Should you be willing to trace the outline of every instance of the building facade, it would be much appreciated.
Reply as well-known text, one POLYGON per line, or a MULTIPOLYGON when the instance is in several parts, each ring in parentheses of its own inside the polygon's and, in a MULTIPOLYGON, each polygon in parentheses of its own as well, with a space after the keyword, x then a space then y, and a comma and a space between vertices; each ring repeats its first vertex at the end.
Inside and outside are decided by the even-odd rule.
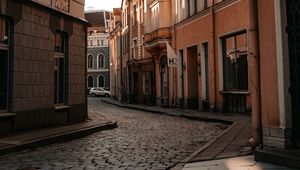
MULTIPOLYGON (((264 147, 264 150, 273 149, 269 154, 278 151, 282 152, 288 155, 288 152, 292 150, 296 151, 300 146, 300 125, 299 127, 300 115, 299 102, 300 98, 299 79, 300 81, 299 39, 299 24, 300 17, 299 12, 299 1, 293 0, 283 0, 281 1, 275 0, 273 1, 258 1, 258 17, 260 34, 259 37, 260 61, 260 74, 261 100, 260 104, 261 108, 262 143, 264 147)), ((267 156, 263 157, 260 154, 256 154, 256 159, 261 160, 265 160, 267 156)), ((275 162, 270 159, 269 160, 273 163, 285 163, 283 162, 275 162)), ((295 166, 292 162, 289 166, 295 166)))
POLYGON ((111 82, 110 87, 111 97, 120 101, 122 100, 122 93, 123 89, 120 87, 123 87, 121 79, 121 69, 122 67, 120 61, 122 61, 121 58, 121 36, 122 32, 121 25, 121 12, 122 14, 121 8, 114 8, 110 18, 111 23, 110 21, 109 32, 110 32, 109 43, 110 49, 109 47, 110 64, 111 62, 110 69, 110 78, 111 82))
POLYGON ((94 87, 102 87, 105 89, 110 89, 110 75, 109 68, 110 64, 109 55, 109 35, 108 28, 109 26, 110 12, 106 11, 85 11, 85 18, 89 23, 88 29, 87 44, 87 83, 87 88, 88 90, 94 87))
POLYGON ((50 0, 46 1, 38 0, 21 1, 15 0, 2 0, 0 4, 1 10, 1 26, 0 30, 1 34, 0 81, 0 122, 1 126, 0 135, 15 131, 66 123, 82 121, 86 119, 87 115, 87 103, 85 90, 86 64, 86 24, 83 11, 84 5, 84 0, 75 1, 71 0, 50 0))

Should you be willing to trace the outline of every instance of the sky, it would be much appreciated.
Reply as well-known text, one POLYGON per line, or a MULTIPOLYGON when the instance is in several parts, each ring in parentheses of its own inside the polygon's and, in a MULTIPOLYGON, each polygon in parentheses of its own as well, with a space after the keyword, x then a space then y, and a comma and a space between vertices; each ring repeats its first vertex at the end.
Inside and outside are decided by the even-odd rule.
POLYGON ((112 11, 113 8, 120 8, 121 4, 121 0, 86 0, 85 3, 85 10, 96 10, 105 9, 111 11, 112 11))

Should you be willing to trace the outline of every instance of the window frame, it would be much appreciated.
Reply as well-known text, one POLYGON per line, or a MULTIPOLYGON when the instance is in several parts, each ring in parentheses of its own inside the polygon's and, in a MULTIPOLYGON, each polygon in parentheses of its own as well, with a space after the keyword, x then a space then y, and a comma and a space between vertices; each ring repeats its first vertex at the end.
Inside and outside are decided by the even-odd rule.
POLYGON ((54 67, 54 106, 57 106, 66 105, 67 101, 67 75, 67 62, 68 56, 67 52, 68 52, 67 46, 68 41, 68 37, 66 33, 60 31, 56 31, 55 33, 54 52, 53 56, 55 64, 54 67), (60 35, 63 41, 61 43, 61 47, 59 51, 59 49, 57 45, 56 47, 57 39, 56 35, 60 35), (60 75, 62 74, 63 76, 63 80, 60 79, 60 75), (60 62, 63 62, 61 67, 60 62), (57 70, 57 74, 56 72, 57 70))
MULTIPOLYGON (((230 92, 234 91, 243 92, 249 92, 249 59, 247 53, 247 35, 246 31, 242 30, 242 31, 237 32, 221 37, 220 38, 220 48, 222 56, 220 62, 222 64, 220 68, 222 71, 222 80, 222 91, 225 92, 230 92), (226 39, 230 39, 228 38, 234 38, 233 49, 235 49, 236 60, 240 58, 242 56, 246 56, 246 61, 247 61, 246 65, 247 79, 245 80, 247 83, 247 87, 244 89, 239 87, 238 73, 236 72, 235 78, 236 76, 236 81, 235 88, 230 87, 227 87, 225 77, 226 72, 225 69, 226 69, 225 62, 225 57, 227 57, 227 52, 226 39), (245 37, 245 43, 244 48, 241 48, 239 49, 237 46, 237 37, 241 35, 244 35, 245 37)), ((239 61, 236 61, 236 65, 237 63, 239 61)), ((234 68, 237 69, 238 67, 234 68)))
POLYGON ((97 68, 100 69, 104 69, 105 67, 105 55, 102 53, 100 53, 97 58, 98 59, 97 68), (102 58, 102 62, 101 60, 102 58))

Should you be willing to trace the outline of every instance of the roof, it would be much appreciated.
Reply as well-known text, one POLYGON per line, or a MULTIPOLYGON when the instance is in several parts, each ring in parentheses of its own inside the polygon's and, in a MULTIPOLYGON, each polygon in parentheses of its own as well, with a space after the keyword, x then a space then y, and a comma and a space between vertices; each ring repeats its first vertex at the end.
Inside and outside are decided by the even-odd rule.
POLYGON ((109 20, 110 16, 110 12, 106 11, 88 11, 86 12, 85 13, 85 18, 91 26, 101 26, 105 27, 105 21, 104 16, 105 14, 106 20, 109 20))

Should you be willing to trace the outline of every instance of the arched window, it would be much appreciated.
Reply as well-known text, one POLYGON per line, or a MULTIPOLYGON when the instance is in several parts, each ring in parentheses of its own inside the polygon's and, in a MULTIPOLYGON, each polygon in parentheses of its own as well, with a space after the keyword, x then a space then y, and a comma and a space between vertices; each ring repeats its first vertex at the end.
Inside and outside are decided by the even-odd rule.
POLYGON ((88 57, 88 68, 93 68, 93 57, 94 56, 90 55, 88 57))
POLYGON ((104 76, 100 75, 98 78, 98 86, 100 87, 104 87, 104 76))
POLYGON ((88 87, 93 87, 93 81, 94 81, 92 76, 88 76, 88 87))
POLYGON ((99 54, 98 59, 98 68, 104 68, 104 54, 99 54))

